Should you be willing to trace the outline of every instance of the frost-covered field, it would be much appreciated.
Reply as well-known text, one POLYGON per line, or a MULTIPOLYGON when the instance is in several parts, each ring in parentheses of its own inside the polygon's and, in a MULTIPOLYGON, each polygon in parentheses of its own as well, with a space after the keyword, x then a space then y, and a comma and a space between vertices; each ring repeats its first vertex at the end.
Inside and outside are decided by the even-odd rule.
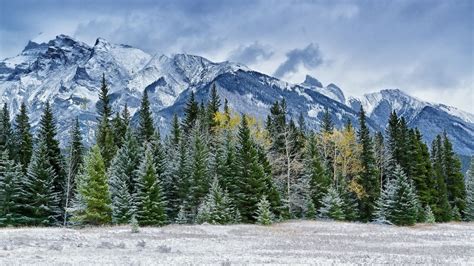
POLYGON ((131 233, 130 227, 112 227, 77 229, 43 228, 0 229, 0 265, 22 264, 115 264, 138 265, 198 263, 215 264, 282 263, 385 263, 396 264, 407 263, 414 264, 419 263, 438 264, 453 263, 474 265, 474 223, 456 223, 432 225, 419 225, 412 227, 397 227, 381 225, 310 221, 293 221, 266 227, 254 225, 235 225, 225 226, 203 225, 171 225, 160 228, 141 228, 139 233, 131 233))

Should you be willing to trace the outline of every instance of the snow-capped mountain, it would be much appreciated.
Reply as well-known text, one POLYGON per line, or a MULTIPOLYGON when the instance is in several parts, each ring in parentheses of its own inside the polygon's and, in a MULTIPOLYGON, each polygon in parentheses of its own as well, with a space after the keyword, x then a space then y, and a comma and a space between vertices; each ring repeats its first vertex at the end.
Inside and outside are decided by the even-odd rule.
POLYGON ((318 80, 310 75, 306 75, 305 81, 299 85, 308 88, 310 88, 328 97, 341 103, 345 103, 346 101, 343 91, 336 85, 332 83, 331 83, 325 87, 323 87, 322 83, 318 80))
POLYGON ((421 131, 426 141, 431 142, 438 133, 445 131, 451 137, 454 146, 457 152, 464 155, 469 155, 473 154, 474 148, 474 115, 458 109, 454 107, 426 102, 409 95, 398 89, 391 90, 382 90, 378 92, 366 94, 360 98, 349 98, 348 103, 354 110, 358 110, 362 106, 370 118, 380 126, 385 127, 386 123, 390 114, 394 110, 400 116, 405 117, 409 126, 418 127, 421 131))
MULTIPOLYGON (((19 55, 0 61, 0 96, 2 101, 7 102, 12 113, 17 113, 21 102, 26 102, 29 108, 31 121, 34 129, 39 120, 43 106, 47 101, 51 102, 58 124, 58 130, 62 145, 66 145, 68 128, 75 117, 79 117, 82 129, 87 136, 87 142, 92 144, 97 121, 96 107, 102 74, 104 74, 111 93, 111 100, 114 110, 120 111, 126 102, 132 114, 136 112, 144 90, 148 92, 156 123, 162 130, 167 131, 171 115, 176 112, 180 113, 191 91, 195 91, 198 101, 207 99, 212 82, 216 84, 221 98, 227 98, 232 109, 239 113, 249 113, 263 120, 269 114, 269 108, 274 101, 285 99, 288 106, 289 116, 295 119, 301 112, 305 117, 309 127, 318 129, 324 109, 329 110, 336 125, 340 126, 348 119, 357 126, 357 106, 364 105, 370 116, 368 122, 371 130, 382 130, 387 122, 382 117, 392 108, 410 117, 409 121, 420 121, 416 125, 422 125, 439 118, 454 128, 447 133, 459 140, 454 142, 457 151, 472 155, 474 149, 472 145, 473 133, 473 116, 448 106, 427 104, 399 93, 400 98, 392 97, 383 92, 359 99, 350 99, 347 105, 343 91, 332 83, 324 87, 317 79, 307 76, 303 84, 291 84, 270 76, 254 71, 239 63, 227 62, 216 63, 199 56, 180 54, 170 56, 162 55, 151 55, 141 50, 127 45, 113 44, 100 38, 91 46, 63 34, 46 43, 29 42, 19 55), (434 108, 434 110, 425 109, 421 106, 434 108), (421 111, 409 111, 410 107, 421 111)), ((421 126, 422 132, 431 137, 432 128, 421 126)), ((440 124, 442 129, 448 128, 440 124)))

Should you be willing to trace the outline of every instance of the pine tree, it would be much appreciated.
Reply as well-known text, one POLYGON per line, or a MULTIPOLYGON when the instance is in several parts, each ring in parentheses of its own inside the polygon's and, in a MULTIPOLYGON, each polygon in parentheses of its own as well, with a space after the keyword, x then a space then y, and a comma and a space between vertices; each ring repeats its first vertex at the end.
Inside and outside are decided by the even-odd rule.
POLYGON ((265 195, 263 195, 257 205, 257 209, 255 213, 256 214, 255 219, 258 224, 265 225, 271 225, 275 219, 274 215, 271 210, 271 205, 269 201, 267 199, 265 195))
POLYGON ((164 225, 167 219, 165 209, 166 203, 162 188, 162 181, 158 178, 153 157, 152 146, 148 144, 143 158, 137 171, 137 176, 138 180, 136 197, 137 199, 137 220, 140 225, 164 225))
POLYGON ((11 159, 16 159, 16 155, 17 151, 15 147, 15 141, 14 137, 10 120, 10 117, 7 104, 5 103, 1 111, 0 116, 0 150, 7 150, 9 155, 10 160, 11 159))
POLYGON ((172 144, 176 147, 179 145, 181 137, 181 129, 179 125, 179 120, 177 115, 175 114, 174 113, 173 118, 172 127, 170 135, 171 135, 172 144))
POLYGON ((178 215, 177 216, 175 220, 176 223, 179 224, 184 224, 188 223, 188 220, 186 211, 184 206, 182 204, 179 209, 178 215))
POLYGON ((126 131, 127 127, 124 122, 122 118, 118 112, 116 112, 114 117, 111 122, 112 130, 114 133, 113 135, 114 139, 114 143, 115 147, 120 148, 122 145, 122 141, 126 131))
POLYGON ((89 154, 85 157, 83 172, 78 176, 76 196, 77 194, 76 206, 73 210, 73 220, 82 224, 88 224, 97 225, 106 224, 111 222, 111 215, 112 211, 110 206, 111 202, 105 167, 100 151, 99 147, 96 145, 91 148, 89 154))
MULTIPOLYGON (((259 155, 254 142, 251 136, 246 116, 242 115, 241 124, 239 128, 236 160, 237 168, 236 178, 238 181, 238 188, 236 193, 235 204, 241 215, 244 222, 253 222, 255 218, 254 215, 257 209, 257 205, 264 193, 268 190, 266 181, 268 176, 259 160, 259 155)), ((270 204, 275 207, 271 202, 270 204)))
POLYGON ((55 121, 52 110, 50 106, 49 102, 47 102, 42 116, 39 123, 39 128, 37 136, 38 141, 43 141, 45 145, 46 149, 46 157, 55 175, 53 182, 54 191, 59 197, 58 207, 63 208, 64 204, 64 192, 66 180, 65 164, 64 159, 61 153, 59 142, 57 139, 57 131, 55 121))
POLYGON ((345 220, 344 207, 344 203, 339 194, 338 190, 332 186, 328 188, 326 195, 322 198, 321 205, 322 205, 318 212, 321 218, 339 220, 345 220))
POLYGON ((464 178, 461 169, 461 163, 459 159, 455 153, 454 153, 452 145, 446 133, 444 133, 442 139, 443 137, 443 163, 445 174, 448 197, 450 204, 453 208, 457 206, 458 212, 463 212, 465 207, 465 199, 466 199, 464 178))
POLYGON ((49 159, 48 148, 46 139, 41 139, 34 152, 28 168, 26 179, 22 181, 22 193, 21 197, 22 201, 21 205, 25 223, 29 225, 42 225, 44 226, 56 224, 61 215, 59 192, 56 191, 54 186, 57 176, 49 159))
POLYGON ((23 174, 20 165, 16 165, 14 161, 8 159, 8 153, 6 149, 1 155, 0 160, 0 226, 11 226, 20 224, 23 220, 23 218, 20 207, 22 197, 21 192, 22 192, 21 185, 23 181, 23 174))
MULTIPOLYGON (((76 118, 73 125, 71 129, 70 143, 68 149, 68 158, 67 173, 65 187, 65 211, 70 207, 70 202, 74 197, 74 193, 76 190, 76 178, 80 169, 81 169, 83 161, 84 149, 80 128, 79 120, 80 119, 76 118)), ((67 212, 65 212, 64 221, 65 225, 67 221, 67 212)))
POLYGON ((105 74, 103 74, 102 77, 101 87, 99 93, 99 100, 96 106, 99 117, 99 121, 102 121, 102 117, 103 119, 104 117, 108 119, 110 118, 112 114, 112 110, 110 104, 110 99, 109 90, 107 86, 105 78, 105 74))
POLYGON ((212 224, 228 224, 234 222, 234 214, 235 212, 231 203, 228 193, 221 188, 218 183, 217 179, 215 179, 212 184, 208 194, 199 208, 197 216, 197 222, 202 223, 206 222, 212 224))
POLYGON ((147 91, 145 90, 143 94, 143 95, 140 108, 138 112, 139 112, 139 120, 138 127, 137 132, 138 130, 139 140, 142 142, 146 142, 150 141, 155 131, 153 119, 152 114, 150 108, 150 104, 147 91))
POLYGON ((196 101, 194 92, 192 91, 189 99, 184 109, 184 118, 182 122, 182 127, 184 134, 188 134, 194 126, 198 118, 199 108, 197 101, 196 101))
POLYGON ((138 179, 136 170, 138 169, 140 160, 141 148, 136 138, 129 127, 124 137, 122 147, 117 152, 111 163, 108 172, 109 182, 112 204, 112 219, 114 223, 120 224, 124 224, 129 222, 132 216, 136 211, 136 203, 132 195, 137 192, 137 188, 136 184, 138 179))
POLYGON ((313 206, 317 209, 321 208, 321 201, 331 183, 331 181, 326 172, 320 157, 319 150, 317 146, 316 136, 311 134, 308 138, 305 149, 305 163, 306 175, 308 175, 310 184, 310 196, 312 200, 313 206))
POLYGON ((107 169, 110 164, 110 160, 111 161, 116 151, 116 148, 114 138, 114 132, 112 132, 112 126, 110 120, 112 114, 112 110, 110 104, 110 99, 109 90, 106 83, 105 78, 105 74, 103 74, 101 87, 99 94, 99 100, 96 105, 98 114, 98 129, 96 135, 96 142, 99 147, 103 159, 107 169))
POLYGON ((327 107, 323 115, 321 127, 322 132, 324 132, 329 133, 333 131, 334 127, 334 125, 328 109, 327 107))
POLYGON ((449 203, 444 171, 443 170, 443 150, 442 139, 439 134, 433 141, 432 146, 432 150, 431 154, 433 169, 433 173, 435 180, 435 192, 433 198, 437 200, 434 202, 433 211, 438 222, 448 222, 451 218, 451 207, 449 203))
POLYGON ((20 107, 20 111, 17 115, 15 119, 14 130, 16 137, 17 135, 17 140, 18 162, 22 165, 22 169, 23 173, 26 173, 27 168, 30 161, 33 150, 33 137, 31 133, 31 127, 29 123, 29 119, 25 103, 23 101, 20 107))
POLYGON ((209 160, 209 151, 206 143, 203 137, 198 129, 199 125, 192 132, 191 168, 191 184, 189 194, 189 198, 188 202, 193 214, 197 214, 197 209, 209 190, 210 183, 209 160))
POLYGON ((208 103, 207 106, 208 122, 209 128, 209 132, 214 133, 214 129, 217 125, 217 123, 215 119, 214 118, 215 114, 219 111, 221 104, 220 98, 217 92, 216 84, 214 82, 212 85, 208 103))
POLYGON ((377 220, 386 220, 396 225, 412 225, 416 222, 418 214, 416 194, 412 184, 403 171, 401 167, 398 164, 393 174, 393 178, 382 193, 377 204, 378 208, 377 213, 377 220))
POLYGON ((466 221, 474 221, 474 157, 471 157, 470 167, 466 175, 466 207, 464 210, 464 217, 466 221))
POLYGON ((359 125, 360 127, 357 133, 358 141, 362 148, 360 156, 361 164, 363 169, 359 178, 361 184, 365 191, 365 195, 360 200, 360 215, 362 220, 366 222, 372 220, 373 214, 375 207, 375 202, 378 198, 380 193, 380 188, 378 176, 375 163, 375 157, 373 149, 373 145, 369 130, 366 123, 366 118, 364 109, 361 107, 359 114, 359 125))

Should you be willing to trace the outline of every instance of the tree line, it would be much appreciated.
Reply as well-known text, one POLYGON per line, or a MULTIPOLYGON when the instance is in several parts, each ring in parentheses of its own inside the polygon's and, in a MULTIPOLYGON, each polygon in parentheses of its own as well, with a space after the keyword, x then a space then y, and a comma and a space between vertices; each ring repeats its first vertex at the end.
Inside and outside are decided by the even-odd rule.
POLYGON ((474 217, 474 162, 465 179, 461 171, 461 164, 446 133, 438 135, 429 148, 418 129, 408 127, 405 119, 392 112, 385 132, 370 133, 364 110, 360 109, 357 129, 348 121, 343 128, 336 128, 327 109, 324 114, 319 132, 306 127, 303 114, 295 121, 288 117, 285 99, 274 103, 264 124, 253 117, 232 111, 226 99, 222 103, 214 83, 207 101, 198 102, 192 92, 187 102, 181 120, 175 114, 171 122, 169 133, 163 138, 154 123, 147 92, 143 93, 137 122, 133 123, 127 106, 115 114, 111 107, 109 89, 103 76, 97 107, 98 119, 95 145, 89 148, 84 147, 78 117, 72 123, 68 146, 61 151, 57 137, 57 129, 50 104, 46 102, 36 135, 32 134, 26 105, 22 103, 19 114, 11 121, 6 103, 0 115, 0 226, 32 225, 36 226, 126 224, 134 221, 143 226, 157 226, 172 223, 210 223, 214 224, 247 223, 267 224, 286 219, 327 219, 369 222, 375 221, 400 225, 411 225, 418 222, 472 221, 474 217))

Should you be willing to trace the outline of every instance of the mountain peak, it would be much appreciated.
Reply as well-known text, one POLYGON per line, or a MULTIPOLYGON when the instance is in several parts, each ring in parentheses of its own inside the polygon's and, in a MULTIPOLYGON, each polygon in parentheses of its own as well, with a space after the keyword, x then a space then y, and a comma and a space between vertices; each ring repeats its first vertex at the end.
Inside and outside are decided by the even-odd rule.
POLYGON ((323 86, 321 82, 315 78, 309 75, 306 75, 305 80, 302 84, 308 86, 312 86, 320 88, 324 87, 323 86))
POLYGON ((94 46, 94 47, 107 48, 108 48, 112 45, 105 39, 100 37, 98 38, 97 38, 95 43, 94 46))

